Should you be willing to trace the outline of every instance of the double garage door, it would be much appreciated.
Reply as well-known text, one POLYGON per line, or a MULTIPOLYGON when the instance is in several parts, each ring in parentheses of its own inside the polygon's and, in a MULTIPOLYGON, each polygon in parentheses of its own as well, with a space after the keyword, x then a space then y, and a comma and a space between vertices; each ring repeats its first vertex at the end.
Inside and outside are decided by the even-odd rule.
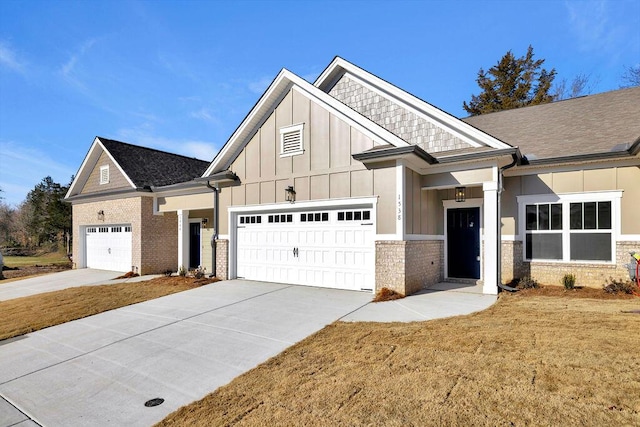
POLYGON ((130 225, 110 225, 108 226, 91 226, 86 228, 86 238, 85 242, 86 254, 86 267, 91 268, 124 272, 130 271, 132 267, 132 234, 130 225))
POLYGON ((371 208, 359 209, 306 210, 244 214, 237 214, 235 219, 237 242, 236 275, 245 279, 355 290, 370 290, 374 289, 375 255, 374 237, 375 233, 375 225, 371 208))

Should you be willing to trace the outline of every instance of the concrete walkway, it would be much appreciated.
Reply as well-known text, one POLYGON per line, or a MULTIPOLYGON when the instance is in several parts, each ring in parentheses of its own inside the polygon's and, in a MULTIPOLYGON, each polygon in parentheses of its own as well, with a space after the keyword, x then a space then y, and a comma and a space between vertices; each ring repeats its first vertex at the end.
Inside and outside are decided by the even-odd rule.
POLYGON ((117 277, 121 276, 125 273, 112 271, 91 269, 75 269, 54 273, 3 283, 0 280, 0 301, 54 291, 72 287, 86 286, 106 284, 112 284, 148 280, 156 276, 151 275, 122 279, 112 280, 117 277))
POLYGON ((371 304, 372 293, 234 280, 210 285, 111 311, 0 342, 0 427, 41 425, 52 426, 97 426, 110 425, 149 426, 180 407, 202 397, 336 320, 361 321, 407 321, 463 314, 485 308, 495 302, 496 297, 450 291, 422 293, 399 301, 371 304), (145 401, 160 397, 165 400, 160 406, 146 407, 145 401))

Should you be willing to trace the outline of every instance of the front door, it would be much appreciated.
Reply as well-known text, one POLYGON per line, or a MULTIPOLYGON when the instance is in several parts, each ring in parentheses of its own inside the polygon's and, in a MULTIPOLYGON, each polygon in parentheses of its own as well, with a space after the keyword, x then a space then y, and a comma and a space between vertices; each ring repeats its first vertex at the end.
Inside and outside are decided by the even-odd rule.
POLYGON ((453 278, 459 278, 480 279, 480 211, 478 207, 469 208, 447 209, 447 235, 448 277, 453 278))
POLYGON ((198 268, 200 265, 201 251, 201 240, 200 236, 201 230, 201 225, 198 221, 190 224, 189 257, 189 268, 192 269, 198 268))

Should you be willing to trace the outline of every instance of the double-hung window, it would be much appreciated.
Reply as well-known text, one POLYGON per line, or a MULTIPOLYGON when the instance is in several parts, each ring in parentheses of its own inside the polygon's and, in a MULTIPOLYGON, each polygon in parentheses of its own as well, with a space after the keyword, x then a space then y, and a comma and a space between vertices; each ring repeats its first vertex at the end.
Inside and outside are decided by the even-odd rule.
POLYGON ((615 254, 615 226, 617 222, 619 200, 622 193, 618 191, 557 195, 518 196, 520 225, 525 260, 530 261, 542 260, 572 262, 614 262, 615 254))

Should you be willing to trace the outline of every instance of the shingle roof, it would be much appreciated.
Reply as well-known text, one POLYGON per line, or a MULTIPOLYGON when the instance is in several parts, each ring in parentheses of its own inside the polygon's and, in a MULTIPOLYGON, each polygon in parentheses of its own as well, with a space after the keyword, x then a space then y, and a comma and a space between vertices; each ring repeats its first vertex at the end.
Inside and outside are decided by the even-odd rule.
POLYGON ((159 187, 189 181, 202 175, 210 162, 130 144, 100 137, 98 138, 127 175, 137 187, 159 187))
POLYGON ((552 158, 575 155, 602 153, 627 150, 640 136, 640 87, 630 88, 540 105, 470 117, 461 120, 509 144, 519 147, 521 153, 531 159, 552 158))

